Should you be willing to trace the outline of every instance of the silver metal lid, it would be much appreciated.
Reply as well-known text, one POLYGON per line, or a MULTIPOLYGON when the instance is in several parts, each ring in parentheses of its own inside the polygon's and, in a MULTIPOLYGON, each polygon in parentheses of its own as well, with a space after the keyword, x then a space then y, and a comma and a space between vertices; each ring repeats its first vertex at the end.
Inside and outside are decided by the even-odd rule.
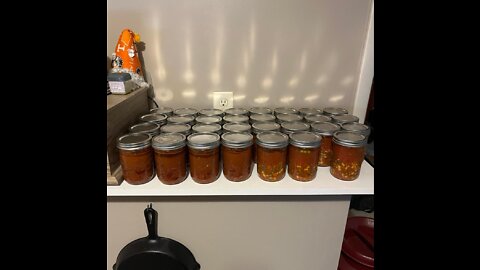
POLYGON ((218 133, 221 131, 222 127, 218 124, 197 124, 193 126, 192 129, 194 132, 205 133, 218 133))
POLYGON ((138 150, 146 148, 150 146, 151 144, 151 140, 152 136, 148 134, 144 133, 131 133, 122 136, 118 138, 117 143, 117 147, 118 149, 127 150, 138 150))
POLYGON ((367 139, 364 135, 357 133, 345 131, 338 131, 334 133, 333 138, 333 142, 343 146, 350 147, 361 147, 367 144, 367 139))
POLYGON ((221 110, 217 109, 203 109, 199 111, 200 116, 201 115, 210 116, 223 116, 224 114, 225 113, 221 110))
POLYGON ((341 125, 342 130, 359 133, 368 137, 369 136, 371 131, 368 125, 362 124, 355 122, 351 122, 353 123, 346 123, 341 125))
POLYGON ((280 124, 273 122, 257 122, 252 124, 252 132, 256 134, 267 131, 280 131, 280 124))
POLYGON ((249 117, 245 115, 227 115, 223 117, 223 119, 224 121, 230 123, 248 123, 249 117))
POLYGON ((307 131, 310 129, 310 125, 306 123, 300 122, 285 122, 281 124, 282 129, 280 130, 284 133, 289 134, 295 132, 303 131, 307 131))
POLYGON ((187 138, 187 145, 192 148, 194 149, 198 149, 202 150, 211 149, 218 147, 220 144, 220 137, 218 134, 214 133, 196 133, 189 135, 187 138))
POLYGON ((270 114, 251 114, 250 116, 250 120, 252 123, 255 122, 271 122, 275 121, 276 117, 274 115, 270 114))
POLYGON ((193 122, 195 119, 196 118, 192 115, 179 116, 175 115, 167 118, 167 121, 171 123, 183 123, 181 124, 189 123, 193 123, 193 122))
POLYGON ((272 110, 270 108, 264 107, 253 107, 249 109, 249 112, 252 114, 272 114, 272 110))
POLYGON ((130 132, 131 133, 146 133, 152 135, 152 136, 157 134, 160 133, 160 125, 157 124, 153 122, 143 122, 145 123, 140 123, 132 126, 129 128, 130 132))
POLYGON ((290 140, 290 144, 297 147, 306 148, 315 148, 320 146, 321 137, 312 132, 309 132, 304 131, 300 132, 296 132, 289 135, 290 140))
POLYGON ((160 124, 160 125, 166 122, 167 116, 163 114, 151 113, 152 114, 147 114, 140 117, 140 121, 147 122, 152 122, 160 124))
POLYGON ((186 137, 184 134, 176 133, 166 133, 155 136, 152 140, 152 146, 154 149, 161 150, 173 150, 181 148, 185 146, 186 144, 186 137))
POLYGON ((227 132, 250 132, 251 128, 250 124, 246 123, 227 123, 223 125, 223 129, 227 132))
POLYGON ((256 140, 256 144, 265 148, 274 149, 287 147, 289 139, 288 136, 280 132, 274 131, 269 131, 265 132, 262 132, 257 134, 256 140))
POLYGON ((343 124, 345 123, 358 122, 359 120, 360 119, 356 116, 349 114, 346 114, 342 115, 336 115, 332 116, 332 122, 335 123, 343 124))
POLYGON ((348 114, 348 111, 346 109, 338 107, 328 107, 323 109, 323 114, 328 116, 337 115, 348 114))
POLYGON ((312 132, 314 132, 320 135, 328 136, 332 136, 335 132, 340 130, 340 126, 336 124, 328 122, 323 122, 321 123, 315 123, 311 124, 312 132))
POLYGON ((221 123, 222 119, 222 117, 218 116, 208 116, 200 115, 202 116, 197 116, 195 119, 197 123, 210 124, 216 124, 221 123))
POLYGON ((242 108, 231 108, 226 110, 225 109, 225 114, 228 115, 247 115, 248 113, 248 111, 246 109, 242 108))
POLYGON ((303 116, 296 114, 278 114, 277 117, 280 123, 287 122, 296 122, 301 121, 303 120, 303 116))
POLYGON ((164 107, 162 106, 160 107, 151 109, 150 112, 151 113, 161 114, 170 115, 173 113, 173 108, 168 107, 164 107))
POLYGON ((324 115, 307 115, 304 117, 307 122, 312 123, 330 122, 332 119, 331 117, 324 115))
POLYGON ((196 115, 198 112, 198 110, 193 108, 181 108, 174 110, 174 114, 179 116, 196 115))
POLYGON ((310 108, 302 108, 298 110, 300 114, 304 116, 309 115, 316 115, 321 114, 324 112, 320 109, 310 108))
POLYGON ((298 114, 298 112, 297 110, 293 108, 283 107, 279 107, 274 109, 274 113, 275 115, 280 114, 298 114))
POLYGON ((163 133, 182 133, 187 135, 190 131, 191 127, 189 124, 178 124, 170 123, 161 127, 160 130, 163 133))
POLYGON ((244 133, 246 132, 241 133, 237 133, 227 132, 228 133, 224 133, 221 137, 222 141, 222 145, 223 145, 230 148, 242 148, 247 147, 253 144, 253 136, 249 133, 244 133))

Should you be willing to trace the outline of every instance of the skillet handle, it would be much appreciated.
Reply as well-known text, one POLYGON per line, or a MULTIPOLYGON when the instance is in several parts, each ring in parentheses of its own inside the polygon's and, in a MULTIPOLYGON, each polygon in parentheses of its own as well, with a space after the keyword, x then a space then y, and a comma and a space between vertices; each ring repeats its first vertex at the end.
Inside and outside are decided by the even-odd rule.
POLYGON ((157 230, 157 221, 158 213, 152 208, 152 204, 150 203, 144 211, 145 218, 147 226, 148 232, 148 238, 151 239, 155 239, 158 237, 157 230))

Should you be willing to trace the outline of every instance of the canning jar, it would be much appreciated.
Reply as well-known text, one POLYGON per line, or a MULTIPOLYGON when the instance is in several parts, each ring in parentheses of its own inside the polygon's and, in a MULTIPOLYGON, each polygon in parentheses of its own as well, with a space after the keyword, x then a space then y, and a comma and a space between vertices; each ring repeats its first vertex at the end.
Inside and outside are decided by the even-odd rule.
POLYGON ((279 107, 274 109, 274 115, 277 116, 280 114, 298 114, 298 112, 297 110, 293 108, 283 107, 279 107))
POLYGON ((143 122, 145 123, 141 123, 131 126, 129 129, 130 133, 145 133, 150 135, 153 137, 159 134, 160 132, 160 126, 157 124, 153 122, 143 122))
POLYGON ((191 133, 191 126, 188 124, 176 124, 170 123, 165 125, 160 128, 161 133, 180 133, 185 135, 186 136, 190 135, 191 133))
POLYGON ((193 180, 198 183, 203 184, 211 183, 218 179, 220 175, 220 153, 219 149, 220 141, 220 136, 215 133, 195 133, 187 136, 187 142, 189 155, 190 169, 190 173, 193 180))
POLYGON ((358 178, 364 158, 365 152, 365 146, 367 142, 366 137, 362 134, 344 131, 337 131, 333 137, 333 157, 330 169, 331 175, 338 179, 350 181, 358 178))
POLYGON ((216 109, 201 109, 198 114, 200 115, 209 116, 218 116, 222 117, 224 116, 224 112, 222 110, 216 109))
POLYGON ((328 107, 323 109, 323 114, 327 116, 339 115, 348 114, 348 111, 346 109, 338 107, 328 107))
POLYGON ((165 133, 154 137, 152 140, 152 146, 154 150, 154 156, 156 172, 158 179, 163 183, 169 185, 177 184, 185 180, 188 174, 187 168, 186 157, 187 148, 186 145, 186 136, 179 133, 165 133))
POLYGON ((149 134, 141 133, 129 133, 131 134, 124 135, 118 138, 117 143, 117 148, 119 151, 119 157, 124 180, 130 184, 135 185, 143 184, 149 182, 154 176, 153 153, 151 145, 151 137, 149 134))
POLYGON ((256 163, 256 152, 257 150, 256 137, 258 133, 269 131, 280 131, 280 126, 278 123, 272 122, 257 122, 252 124, 253 142, 253 149, 252 154, 254 163, 256 163))
POLYGON ((281 124, 283 123, 290 122, 299 122, 303 120, 303 116, 302 116, 298 114, 277 114, 277 122, 281 124))
POLYGON ((226 178, 231 181, 238 182, 248 179, 251 175, 253 166, 252 155, 253 136, 249 133, 225 133, 221 136, 222 142, 222 148, 223 173, 226 178))
POLYGON ((196 123, 207 124, 221 124, 222 122, 222 117, 218 116, 206 116, 200 115, 202 116, 197 116, 195 119, 196 123))
POLYGON ((188 124, 192 127, 195 123, 195 117, 191 115, 180 116, 174 115, 173 116, 169 116, 167 119, 168 123, 181 124, 188 124))
POLYGON ((249 117, 245 115, 226 115, 223 117, 223 121, 226 123, 247 123, 247 125, 249 121, 249 117))
POLYGON ((327 167, 331 165, 333 155, 332 142, 333 134, 340 130, 340 126, 329 122, 324 122, 322 123, 313 123, 311 126, 312 132, 313 132, 322 137, 320 145, 320 150, 319 155, 318 166, 323 167, 327 167))
POLYGON ((345 114, 343 115, 337 115, 331 116, 332 120, 332 123, 335 123, 341 125, 348 123, 357 122, 359 122, 359 118, 356 116, 349 114, 345 114))
POLYGON ((276 118, 274 115, 270 114, 251 114, 250 117, 250 123, 252 124, 258 122, 275 122, 276 118))
POLYGON ((225 115, 244 115, 248 116, 248 110, 241 108, 230 108, 226 110, 225 111, 225 115))
POLYGON ((286 171, 287 158, 288 140, 288 136, 280 132, 272 131, 274 132, 264 132, 257 134, 256 145, 257 143, 257 173, 262 180, 273 182, 279 181, 285 177, 286 171))
POLYGON ((253 107, 249 109, 250 114, 272 114, 272 110, 270 108, 264 107, 253 107))
POLYGON ((143 122, 152 122, 158 124, 160 127, 167 123, 167 116, 162 114, 159 114, 154 113, 150 114, 143 115, 140 117, 140 121, 143 122))
POLYGON ((341 129, 347 131, 352 132, 359 133, 365 136, 367 139, 368 141, 368 136, 369 136, 371 131, 368 125, 362 124, 355 122, 351 122, 353 123, 346 123, 341 125, 341 129))
POLYGON ((289 135, 290 139, 290 143, 288 153, 288 174, 292 179, 305 182, 313 180, 316 176, 317 170, 321 137, 311 132, 297 132, 289 135))
POLYGON ((304 118, 306 122, 311 124, 314 123, 331 122, 332 118, 328 116, 324 115, 307 115, 309 116, 305 116, 304 118))
POLYGON ((222 127, 218 124, 197 124, 192 127, 192 131, 195 133, 216 133, 220 135, 222 132, 222 127))
POLYGON ((194 108, 180 108, 173 111, 174 115, 181 116, 191 116, 196 117, 198 112, 198 110, 194 108))
POLYGON ((305 131, 309 131, 310 127, 310 125, 306 123, 300 122, 286 122, 281 124, 281 131, 286 134, 289 135, 295 132, 305 131))
POLYGON ((247 132, 247 133, 251 132, 251 125, 247 123, 227 123, 223 125, 223 128, 224 132, 247 132))
POLYGON ((324 112, 320 109, 310 108, 302 108, 298 110, 301 116, 315 115, 321 114, 324 112))
POLYGON ((159 114, 163 114, 167 116, 167 117, 173 115, 173 108, 161 106, 160 107, 151 109, 150 112, 151 113, 159 114))

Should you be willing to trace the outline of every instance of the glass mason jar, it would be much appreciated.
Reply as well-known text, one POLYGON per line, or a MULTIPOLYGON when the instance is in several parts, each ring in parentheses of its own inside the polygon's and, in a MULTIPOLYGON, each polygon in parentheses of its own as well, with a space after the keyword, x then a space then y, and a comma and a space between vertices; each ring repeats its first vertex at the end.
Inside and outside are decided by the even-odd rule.
POLYGON ((206 184, 214 182, 220 175, 220 153, 219 149, 220 143, 220 136, 215 133, 195 133, 187 136, 187 143, 189 151, 190 173, 191 176, 194 181, 201 184, 206 184))
POLYGON ((153 152, 151 145, 151 136, 144 133, 129 133, 131 134, 124 135, 118 138, 117 143, 117 148, 119 151, 119 157, 123 176, 126 182, 133 185, 138 185, 147 183, 154 177, 153 152))
POLYGON ((322 137, 320 145, 320 150, 319 155, 318 166, 323 167, 327 167, 331 165, 333 154, 332 144, 333 134, 340 130, 340 126, 329 122, 324 122, 322 123, 313 123, 311 126, 312 132, 313 132, 322 137))
POLYGON ((249 109, 250 114, 272 114, 272 110, 270 108, 264 107, 253 107, 249 109))
POLYGON ((174 115, 167 118, 168 123, 179 124, 188 124, 192 127, 195 123, 195 117, 191 115, 181 116, 174 115))
POLYGON ((339 115, 348 114, 348 111, 346 109, 338 107, 328 107, 323 109, 323 114, 327 116, 339 115))
POLYGON ((316 176, 319 154, 319 149, 321 137, 311 132, 297 132, 289 135, 290 139, 290 143, 288 153, 288 173, 291 178, 295 180, 304 182, 313 180, 316 176))
POLYGON ((280 124, 288 122, 300 122, 303 120, 303 116, 302 116, 298 114, 277 114, 277 122, 280 124))
POLYGON ((197 124, 192 127, 193 134, 194 133, 216 133, 220 135, 221 135, 222 131, 222 127, 218 124, 197 124))
POLYGON ((298 114, 298 112, 297 110, 293 108, 283 107, 278 107, 274 109, 274 115, 277 116, 280 114, 298 114))
POLYGON ((236 182, 247 180, 251 175, 253 167, 252 152, 253 136, 249 133, 225 133, 221 136, 222 142, 222 148, 223 174, 228 180, 236 182))
POLYGON ((365 152, 365 146, 367 142, 366 137, 362 134, 344 131, 337 131, 333 137, 333 157, 330 169, 331 175, 338 179, 342 180, 351 181, 357 179, 360 173, 362 163, 363 163, 365 152))
POLYGON ((359 118, 356 116, 349 114, 345 114, 343 115, 335 115, 331 117, 332 119, 332 123, 338 124, 341 125, 348 123, 357 122, 359 122, 359 118))
POLYGON ((306 122, 311 124, 314 123, 331 122, 332 118, 328 116, 324 115, 309 115, 304 117, 306 122))
POLYGON ((248 116, 248 110, 247 110, 243 108, 230 108, 226 110, 225 111, 225 115, 243 115, 248 116))
POLYGON ((223 125, 223 128, 224 132, 234 132, 238 133, 241 132, 245 132, 250 133, 251 131, 251 125, 247 123, 227 123, 223 125))
POLYGON ((204 116, 200 115, 202 116, 197 116, 195 119, 196 123, 207 124, 221 124, 222 122, 222 117, 218 116, 204 116))
POLYGON ((160 127, 158 124, 151 122, 145 122, 143 123, 137 124, 130 127, 129 129, 130 133, 145 133, 150 135, 153 137, 159 134, 160 132, 160 127))
POLYGON ((224 112, 222 110, 216 109, 203 109, 198 112, 199 115, 208 116, 217 116, 222 117, 224 116, 224 112))
POLYGON ((280 126, 278 123, 272 122, 257 122, 252 124, 253 142, 253 152, 252 150, 253 160, 255 164, 256 162, 256 152, 257 150, 256 137, 258 133, 269 131, 280 131, 280 126))
POLYGON ((285 134, 289 135, 296 132, 305 131, 309 131, 310 127, 310 125, 306 123, 300 122, 285 122, 281 124, 281 132, 285 133, 285 134))
POLYGON ((257 143, 257 150, 256 154, 257 158, 257 173, 261 179, 270 182, 274 182, 279 181, 285 177, 286 172, 288 141, 288 136, 280 132, 264 132, 257 134, 256 145, 257 143))
POLYGON ((361 134, 363 135, 368 139, 369 136, 371 131, 368 125, 362 124, 355 122, 351 122, 353 123, 346 123, 341 125, 341 129, 345 131, 347 131, 361 134))
POLYGON ((178 108, 173 111, 174 115, 181 116, 191 116, 195 117, 197 116, 198 110, 194 108, 178 108))
POLYGON ((312 115, 318 115, 323 113, 324 112, 320 109, 310 108, 302 108, 298 110, 300 114, 301 115, 305 117, 305 116, 312 115))
POLYGON ((152 140, 152 146, 154 150, 154 156, 156 172, 158 179, 163 183, 169 185, 178 184, 185 180, 188 174, 186 158, 187 147, 186 146, 186 136, 179 133, 165 133, 154 137, 152 140))
POLYGON ((226 115, 223 117, 223 121, 226 123, 247 123, 247 125, 249 121, 249 117, 245 115, 226 115))
POLYGON ((173 115, 173 108, 161 106, 157 108, 150 109, 150 113, 161 114, 163 114, 167 116, 167 117, 173 115))
POLYGON ((252 124, 258 122, 275 122, 276 118, 274 115, 270 114, 251 114, 250 117, 250 123, 252 124))
POLYGON ((159 114, 154 113, 150 114, 143 115, 140 117, 140 121, 143 122, 152 122, 158 124, 160 127, 166 124, 167 122, 167 116, 162 114, 159 114))
POLYGON ((191 133, 191 126, 188 124, 174 124, 170 123, 165 125, 160 128, 161 133, 180 133, 186 136, 190 135, 191 133))

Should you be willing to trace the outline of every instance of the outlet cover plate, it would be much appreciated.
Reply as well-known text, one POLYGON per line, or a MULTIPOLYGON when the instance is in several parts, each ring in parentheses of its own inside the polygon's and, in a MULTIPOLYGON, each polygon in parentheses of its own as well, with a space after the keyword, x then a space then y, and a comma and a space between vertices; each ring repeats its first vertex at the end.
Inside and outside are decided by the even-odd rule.
POLYGON ((233 92, 213 92, 213 108, 216 109, 225 110, 231 108, 233 108, 233 92))

